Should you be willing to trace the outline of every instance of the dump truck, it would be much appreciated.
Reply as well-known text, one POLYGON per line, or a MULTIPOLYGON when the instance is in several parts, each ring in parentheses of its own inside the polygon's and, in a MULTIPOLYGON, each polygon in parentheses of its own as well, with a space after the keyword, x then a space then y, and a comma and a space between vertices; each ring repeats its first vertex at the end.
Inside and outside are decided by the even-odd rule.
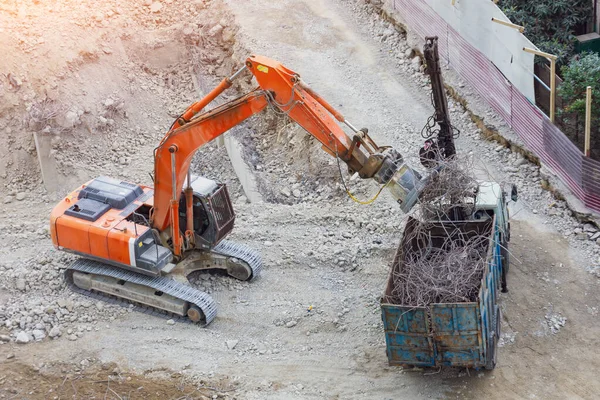
MULTIPOLYGON (((472 182, 473 191, 466 197, 455 192, 434 191, 433 201, 439 208, 433 213, 422 212, 419 219, 409 218, 391 268, 385 291, 381 299, 381 308, 389 365, 429 367, 452 366, 493 369, 496 364, 497 349, 501 326, 501 312, 498 302, 498 291, 508 292, 507 277, 509 258, 510 225, 507 204, 510 200, 517 201, 517 192, 514 184, 507 193, 497 182, 472 182), (455 272, 466 267, 471 284, 463 294, 458 289, 464 282, 464 276, 458 276, 455 272), (453 251, 456 257, 450 261, 443 257, 453 251), (436 295, 422 296, 423 292, 430 292, 433 288, 436 295), (439 268, 435 263, 442 263, 445 268, 439 268), (455 286, 444 287, 444 282, 455 286)), ((464 176, 468 182, 472 171, 447 171, 458 164, 454 140, 460 133, 451 123, 441 70, 437 37, 427 37, 423 52, 432 89, 432 102, 436 113, 427 121, 422 133, 426 141, 420 152, 421 164, 432 171, 430 185, 441 185, 435 181, 436 172, 447 174, 445 183, 451 187, 464 176)))
MULTIPOLYGON (((507 274, 509 267, 508 243, 510 239, 510 228, 507 205, 508 195, 497 183, 488 182, 480 184, 477 196, 475 212, 467 221, 428 221, 423 225, 427 227, 425 234, 430 240, 431 248, 443 250, 451 240, 465 240, 475 236, 486 237, 483 250, 485 261, 477 294, 473 301, 425 304, 421 306, 394 304, 394 276, 402 271, 411 252, 420 251, 421 245, 413 232, 424 223, 413 218, 409 219, 393 262, 384 294, 381 299, 381 308, 386 344, 386 352, 390 365, 429 367, 452 366, 493 369, 496 364, 497 347, 501 329, 501 310, 498 303, 498 294, 500 290, 507 292, 507 274)), ((516 201, 516 192, 511 189, 511 199, 516 201)))

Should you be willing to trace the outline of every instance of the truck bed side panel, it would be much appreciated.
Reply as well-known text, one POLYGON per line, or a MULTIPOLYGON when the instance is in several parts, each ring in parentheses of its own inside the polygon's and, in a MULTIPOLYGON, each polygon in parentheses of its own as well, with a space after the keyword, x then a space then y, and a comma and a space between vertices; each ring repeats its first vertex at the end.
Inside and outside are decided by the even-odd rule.
POLYGON ((383 319, 386 338, 388 358, 390 365, 400 365, 407 364, 425 366, 431 366, 435 365, 435 359, 434 348, 432 340, 429 336, 429 324, 425 307, 405 307, 388 304, 382 304, 383 319))
POLYGON ((481 340, 479 308, 477 303, 452 303, 448 304, 433 304, 431 308, 433 339, 442 365, 463 366, 468 366, 477 365, 481 361, 483 356, 480 344, 481 340))

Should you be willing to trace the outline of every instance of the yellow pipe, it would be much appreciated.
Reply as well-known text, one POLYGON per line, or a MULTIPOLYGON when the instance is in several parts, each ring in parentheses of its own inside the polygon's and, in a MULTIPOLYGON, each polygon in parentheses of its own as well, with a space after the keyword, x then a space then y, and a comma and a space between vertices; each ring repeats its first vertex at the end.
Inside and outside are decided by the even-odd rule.
POLYGON ((592 87, 588 85, 586 92, 586 108, 585 131, 585 156, 588 157, 590 156, 590 150, 591 128, 591 114, 592 92, 592 87))
POLYGON ((492 16, 492 21, 502 25, 510 27, 516 29, 521 33, 523 33, 525 30, 526 29, 522 26, 514 24, 513 23, 497 19, 493 17, 492 16))
POLYGON ((550 119, 554 124, 555 118, 555 112, 556 90, 556 56, 550 60, 551 64, 551 82, 550 89, 551 87, 550 106, 550 119))
POLYGON ((557 56, 537 50, 525 47, 523 47, 523 51, 540 56, 548 59, 549 60, 553 59, 556 60, 557 58, 557 56))
POLYGON ((550 79, 550 116, 551 123, 555 121, 555 112, 556 90, 556 64, 557 56, 537 50, 525 47, 523 47, 523 51, 536 55, 543 57, 549 60, 551 64, 550 79))

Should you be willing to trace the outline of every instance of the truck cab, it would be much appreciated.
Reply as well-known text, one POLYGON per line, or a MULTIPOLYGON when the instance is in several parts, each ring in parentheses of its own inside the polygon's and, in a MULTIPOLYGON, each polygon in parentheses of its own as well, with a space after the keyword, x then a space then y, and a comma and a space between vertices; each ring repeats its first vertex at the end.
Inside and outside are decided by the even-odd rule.
POLYGON ((481 220, 490 219, 496 216, 496 230, 498 237, 494 239, 499 244, 500 248, 502 271, 502 290, 504 293, 508 292, 506 277, 509 267, 509 254, 507 249, 510 238, 510 230, 509 213, 507 205, 509 200, 517 201, 518 197, 516 187, 512 184, 510 198, 506 192, 502 189, 501 185, 495 182, 480 181, 475 203, 475 211, 472 217, 473 220, 481 220))

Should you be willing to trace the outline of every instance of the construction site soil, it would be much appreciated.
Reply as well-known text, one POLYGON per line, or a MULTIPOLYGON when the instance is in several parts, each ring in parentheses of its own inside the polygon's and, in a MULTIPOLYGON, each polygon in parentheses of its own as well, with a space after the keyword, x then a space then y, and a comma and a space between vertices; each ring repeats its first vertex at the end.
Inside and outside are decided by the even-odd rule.
MULTIPOLYGON (((227 143, 210 143, 196 153, 193 172, 228 183, 238 218, 231 238, 261 251, 265 265, 261 279, 248 283, 217 275, 197 274, 191 284, 213 295, 219 306, 219 315, 208 328, 177 323, 78 295, 66 288, 61 275, 74 257, 53 249, 48 230, 49 214, 57 199, 86 181, 102 174, 142 184, 151 184, 153 150, 174 119, 211 87, 238 68, 250 54, 261 54, 280 61, 298 74, 356 125, 367 126, 377 143, 393 145, 417 168, 422 126, 433 111, 422 65, 402 33, 382 16, 382 2, 358 0, 284 0, 272 2, 221 0, 68 1, 2 0, 0 10, 0 130, 0 398, 222 399, 567 398, 595 398, 600 391, 599 368, 600 249, 598 228, 576 221, 564 203, 543 190, 539 168, 503 146, 485 140, 462 105, 450 101, 451 119, 462 132, 456 143, 460 156, 472 163, 479 178, 518 185, 521 200, 511 206, 512 225, 510 293, 501 295, 502 333, 497 366, 494 371, 405 369, 388 366, 379 303, 406 217, 386 192, 370 206, 357 205, 345 194, 336 162, 294 123, 270 110, 227 133, 227 143), (227 144, 236 143, 240 152, 228 149, 227 144)), ((498 120, 450 70, 446 76, 490 124, 498 120)), ((344 172, 351 188, 360 198, 369 198, 379 190, 375 183, 354 181, 344 172)), ((230 89, 223 102, 254 87, 249 76, 230 89)))

